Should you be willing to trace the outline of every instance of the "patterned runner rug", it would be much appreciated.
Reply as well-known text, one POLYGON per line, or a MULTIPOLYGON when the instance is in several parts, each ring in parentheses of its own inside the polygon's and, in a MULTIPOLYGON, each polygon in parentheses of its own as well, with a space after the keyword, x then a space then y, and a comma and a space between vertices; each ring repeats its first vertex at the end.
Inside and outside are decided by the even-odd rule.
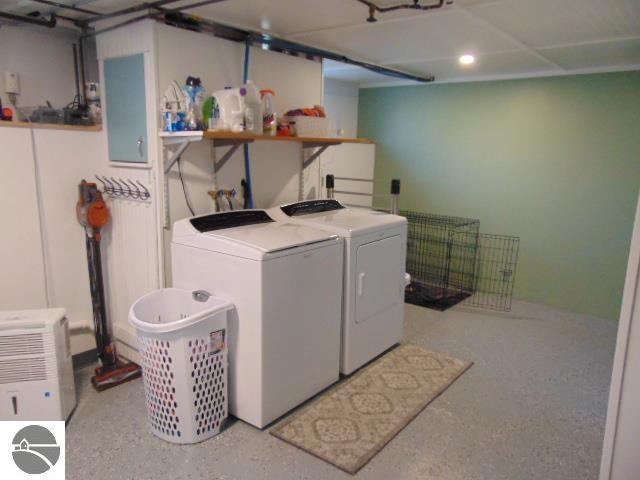
POLYGON ((432 401, 470 367, 472 363, 456 359, 409 344, 403 344, 339 384, 271 430, 271 434, 352 474, 359 470, 432 401))

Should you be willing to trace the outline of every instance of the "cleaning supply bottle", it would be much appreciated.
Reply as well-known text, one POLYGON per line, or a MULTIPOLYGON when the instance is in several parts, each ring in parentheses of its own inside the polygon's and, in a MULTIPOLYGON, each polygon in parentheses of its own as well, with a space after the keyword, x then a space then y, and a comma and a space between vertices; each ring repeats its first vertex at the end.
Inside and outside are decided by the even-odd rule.
POLYGON ((260 93, 258 89, 252 81, 248 80, 246 84, 241 89, 241 94, 244 90, 245 116, 245 129, 249 132, 261 135, 263 133, 262 122, 262 103, 260 97, 260 93))
POLYGON ((186 85, 183 89, 186 95, 187 99, 186 120, 185 118, 186 130, 202 130, 204 126, 203 124, 202 111, 204 92, 204 88, 202 87, 200 78, 189 76, 186 81, 186 85))
POLYGON ((272 90, 266 89, 260 91, 262 99, 263 112, 262 117, 262 126, 264 135, 275 136, 277 132, 277 121, 275 108, 273 104, 273 98, 276 93, 272 90))

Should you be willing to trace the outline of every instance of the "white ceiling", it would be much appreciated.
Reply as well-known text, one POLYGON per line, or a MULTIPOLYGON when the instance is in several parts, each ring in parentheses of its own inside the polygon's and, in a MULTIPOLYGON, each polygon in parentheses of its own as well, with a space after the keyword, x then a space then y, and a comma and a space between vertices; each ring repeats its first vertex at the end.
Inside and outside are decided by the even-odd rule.
MULTIPOLYGON (((195 14, 218 21, 267 32, 303 43, 342 53, 355 58, 421 75, 432 75, 441 82, 527 77, 605 71, 640 69, 640 0, 455 0, 452 6, 430 11, 401 10, 377 15, 378 23, 367 23, 368 10, 366 6, 354 0, 227 0, 219 3, 191 10, 195 14), (477 62, 469 67, 459 66, 457 59, 462 53, 473 53, 477 62)), ((327 62, 325 68, 327 77, 357 82, 363 86, 398 84, 398 80, 355 67, 335 62, 327 62)), ((76 0, 74 4, 100 11, 109 11, 138 1, 114 0, 76 0)), ((27 0, 0 0, 0 5, 10 3, 25 10, 35 5, 27 0)), ((379 0, 378 5, 398 3, 402 1, 379 0)), ((174 5, 193 4, 197 0, 185 0, 174 5)))

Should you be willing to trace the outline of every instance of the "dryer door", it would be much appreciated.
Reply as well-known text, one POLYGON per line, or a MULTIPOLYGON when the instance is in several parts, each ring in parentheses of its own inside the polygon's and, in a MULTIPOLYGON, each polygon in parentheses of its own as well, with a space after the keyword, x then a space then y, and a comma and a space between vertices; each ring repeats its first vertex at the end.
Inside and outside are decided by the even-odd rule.
POLYGON ((385 239, 362 245, 357 249, 355 287, 356 323, 361 323, 403 301, 403 290, 402 279, 404 270, 401 237, 397 235, 385 239))

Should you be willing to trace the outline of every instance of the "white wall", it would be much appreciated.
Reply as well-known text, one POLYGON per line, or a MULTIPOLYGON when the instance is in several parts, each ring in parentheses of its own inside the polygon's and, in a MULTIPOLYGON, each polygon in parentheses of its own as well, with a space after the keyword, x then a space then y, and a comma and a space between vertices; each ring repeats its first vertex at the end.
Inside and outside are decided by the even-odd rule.
POLYGON ((91 334, 87 331, 92 322, 92 313, 83 230, 76 221, 75 210, 78 183, 84 178, 92 178, 101 159, 101 133, 34 129, 35 157, 29 129, 0 126, 0 143, 3 149, 3 173, 0 177, 0 190, 6 198, 0 205, 0 217, 5 226, 0 242, 0 263, 3 267, 3 273, 0 277, 0 310, 26 309, 52 307, 65 307, 72 328, 84 326, 85 331, 74 331, 72 335, 72 352, 77 353, 96 347, 91 334), (35 160, 37 164, 42 202, 43 230, 40 229, 36 196, 35 160), (45 291, 45 271, 47 282, 47 295, 45 291), (43 245, 45 255, 43 260, 42 251, 43 245))
MULTIPOLYGON (((374 180, 375 150, 376 146, 372 144, 343 144, 329 148, 323 155, 321 162, 323 178, 327 174, 332 174, 337 177, 354 178, 374 180)), ((373 182, 350 181, 337 179, 335 185, 335 191, 346 191, 373 194, 373 182)), ((373 199, 369 196, 336 193, 335 198, 347 205, 369 207, 373 206, 373 199)), ((321 197, 326 196, 326 190, 321 192, 321 197)))
POLYGON ((600 480, 637 480, 640 476, 640 457, 637 452, 640 441, 640 266, 640 201, 637 210, 625 285, 614 361, 601 468, 600 480))
POLYGON ((358 108, 359 88, 357 83, 342 81, 333 79, 325 78, 324 83, 324 105, 331 123, 331 134, 336 136, 338 129, 344 129, 344 137, 357 137, 358 121, 358 108))
POLYGON ((44 105, 48 99, 56 108, 61 108, 73 100, 75 93, 75 82, 72 47, 77 38, 74 34, 64 32, 59 29, 53 31, 38 27, 19 27, 3 26, 0 30, 0 96, 5 106, 9 103, 5 94, 4 71, 16 71, 20 75, 21 93, 18 100, 18 107, 44 105))
MULTIPOLYGON (((183 85, 187 75, 200 77, 209 94, 226 86, 239 86, 242 82, 244 45, 202 34, 157 24, 158 82, 160 97, 172 79, 183 85), (183 53, 188 44, 188 54, 183 53)), ((322 68, 320 63, 267 51, 252 47, 249 78, 260 88, 269 88, 275 90, 274 104, 279 115, 294 107, 309 106, 320 103, 322 98, 322 68)), ((257 142, 251 146, 253 191, 256 207, 269 207, 275 204, 296 200, 298 193, 298 173, 301 160, 300 145, 280 143, 272 144, 257 142)), ((189 188, 197 213, 205 213, 213 208, 210 198, 206 193, 212 186, 211 142, 202 142, 191 146, 184 156, 183 172, 189 180, 189 188)), ((240 181, 244 174, 241 148, 219 173, 220 186, 236 187, 240 191, 240 181)), ((188 215, 175 170, 171 175, 172 220, 188 215)), ((317 166, 316 175, 311 177, 313 169, 307 172, 307 195, 315 194, 317 187, 317 166)), ((219 149, 218 155, 222 155, 225 149, 219 149)))
MULTIPOLYGON (((244 44, 228 41, 208 35, 155 24, 158 65, 158 92, 159 98, 172 80, 182 84, 188 75, 200 77, 209 94, 226 86, 237 86, 242 83, 244 44)), ((260 88, 270 88, 276 92, 274 103, 279 116, 293 107, 310 106, 320 103, 322 98, 322 67, 320 63, 252 47, 249 78, 260 88)), ((295 201, 298 197, 301 150, 300 144, 256 142, 250 148, 254 200, 257 208, 266 208, 278 204, 295 201)), ((191 145, 181 159, 182 167, 189 194, 196 214, 202 214, 213 211, 213 203, 207 192, 213 188, 212 142, 203 141, 191 145)), ((218 173, 218 187, 236 188, 241 199, 241 180, 244 176, 244 159, 241 147, 218 173)), ((175 166, 169 177, 171 223, 190 215, 175 166)), ((318 162, 305 170, 305 196, 315 198, 318 188, 318 162)), ((166 280, 170 286, 170 231, 165 232, 165 264, 166 280)), ((217 148, 218 158, 224 154, 227 148, 217 148)))
MULTIPOLYGON (((348 82, 325 78, 324 83, 324 105, 331 123, 331 135, 337 135, 339 129, 344 130, 344 137, 357 137, 358 125, 358 108, 359 88, 357 83, 348 82)), ((331 174, 338 176, 373 180, 374 176, 375 150, 375 145, 351 144, 342 144, 342 145, 330 148, 323 154, 321 163, 322 175, 331 174)), ((373 194, 373 183, 336 180, 336 190, 348 191, 373 194)), ((355 195, 336 194, 336 199, 350 205, 372 206, 372 197, 355 195)), ((325 192, 320 192, 323 197, 325 192)))
POLYGON ((2 270, 0 277, 0 310, 11 310, 27 308, 46 308, 46 298, 44 286, 44 270, 41 246, 41 236, 37 208, 35 179, 30 132, 26 129, 0 127, 0 144, 3 150, 2 173, 0 177, 0 190, 4 196, 0 204, 0 216, 3 226, 0 238, 0 263, 2 270))

